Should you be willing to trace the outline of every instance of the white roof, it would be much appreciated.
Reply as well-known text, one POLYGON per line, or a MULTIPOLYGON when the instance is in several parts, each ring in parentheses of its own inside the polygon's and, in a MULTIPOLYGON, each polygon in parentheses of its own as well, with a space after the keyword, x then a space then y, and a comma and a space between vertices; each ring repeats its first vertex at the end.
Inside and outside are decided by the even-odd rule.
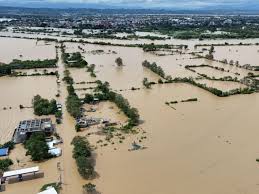
POLYGON ((4 178, 7 177, 14 176, 16 175, 30 173, 37 172, 39 171, 39 167, 37 166, 35 167, 27 168, 16 170, 4 172, 3 176, 4 178))
POLYGON ((55 147, 54 146, 54 142, 52 140, 51 142, 47 142, 47 144, 49 148, 50 149, 54 149, 55 147))
POLYGON ((61 148, 54 148, 49 150, 48 149, 48 153, 54 156, 61 156, 62 151, 61 148))
POLYGON ((51 187, 50 188, 46 190, 39 193, 37 194, 58 194, 55 189, 56 188, 51 187))

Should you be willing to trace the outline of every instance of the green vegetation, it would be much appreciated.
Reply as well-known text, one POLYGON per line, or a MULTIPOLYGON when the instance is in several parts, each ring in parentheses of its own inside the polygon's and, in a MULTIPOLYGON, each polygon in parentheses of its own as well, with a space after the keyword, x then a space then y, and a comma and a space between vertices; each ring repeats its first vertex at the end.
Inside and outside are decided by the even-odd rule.
POLYGON ((13 149, 14 149, 15 145, 13 141, 9 141, 1 145, 0 143, 0 148, 8 148, 9 150, 9 151, 13 149))
POLYGON ((95 96, 101 100, 108 100, 115 103, 118 107, 119 108, 123 111, 125 115, 129 118, 128 127, 132 128, 134 126, 138 125, 139 121, 139 116, 138 112, 136 108, 132 108, 129 103, 127 99, 126 99, 120 94, 118 94, 112 91, 110 91, 109 84, 110 83, 106 82, 102 83, 101 81, 97 81, 97 84, 96 91, 102 93, 97 93, 95 96))
POLYGON ((181 100, 181 102, 195 102, 199 100, 196 98, 189 98, 191 99, 181 100))
POLYGON ((41 192, 46 190, 48 187, 52 187, 56 189, 55 190, 58 192, 56 193, 60 193, 61 187, 61 183, 57 183, 56 182, 52 183, 49 183, 42 186, 40 190, 41 192))
POLYGON ((95 185, 91 183, 86 183, 88 184, 83 185, 83 189, 85 194, 95 194, 96 192, 96 185, 95 185))
POLYGON ((73 157, 76 161, 77 167, 78 167, 78 171, 81 176, 86 179, 93 178, 95 174, 93 164, 92 166, 91 157, 91 148, 89 143, 85 137, 75 136, 77 137, 74 137, 71 143, 74 147, 73 152, 73 157))
POLYGON ((0 65, 0 76, 9 75, 13 74, 12 73, 12 70, 19 69, 27 69, 44 68, 55 68, 56 66, 57 60, 55 59, 35 60, 37 61, 29 60, 23 61, 15 59, 11 63, 7 64, 4 64, 0 65))
POLYGON ((158 84, 163 84, 163 81, 160 77, 158 80, 158 84))
POLYGON ((121 57, 117 57, 119 58, 116 58, 115 62, 117 65, 118 66, 123 66, 123 61, 121 57))
POLYGON ((155 63, 156 62, 152 63, 151 63, 146 60, 142 63, 143 66, 149 69, 160 76, 160 77, 165 78, 165 74, 162 68, 155 63))
POLYGON ((11 75, 12 76, 18 77, 19 76, 57 76, 58 72, 57 71, 53 72, 54 71, 50 72, 38 73, 27 74, 27 72, 19 72, 13 71, 11 75))
POLYGON ((172 36, 173 38, 180 39, 201 39, 199 40, 208 39, 237 39, 254 38, 258 38, 259 36, 258 30, 258 26, 248 25, 244 28, 243 29, 243 25, 239 25, 235 26, 231 25, 219 26, 221 32, 225 32, 223 33, 212 33, 216 31, 216 27, 212 26, 202 25, 204 26, 188 26, 184 25, 180 26, 169 26, 169 25, 165 23, 165 24, 156 25, 152 24, 153 25, 148 25, 138 30, 143 31, 147 31, 149 32, 156 31, 166 35, 172 36))
POLYGON ((9 165, 10 167, 13 163, 13 161, 11 159, 7 158, 5 159, 1 159, 0 162, 0 171, 6 171, 9 169, 9 165))
MULTIPOLYGON (((75 40, 70 40, 58 41, 62 43, 67 42, 76 42, 88 44, 101 45, 115 46, 122 47, 133 47, 146 48, 150 46, 151 44, 152 46, 154 45, 157 50, 160 49, 165 48, 163 49, 180 48, 188 48, 188 45, 177 45, 161 44, 152 44, 154 43, 148 44, 118 44, 107 42, 100 41, 96 41, 92 42, 81 39, 79 41, 75 40)), ((151 49, 150 51, 152 51, 151 49)))
POLYGON ((71 67, 82 68, 87 66, 88 64, 83 58, 80 52, 70 53, 64 53, 66 52, 62 53, 62 58, 64 62, 67 66, 67 67, 71 67))
POLYGON ((142 83, 143 83, 144 86, 148 89, 150 89, 152 84, 151 85, 151 81, 150 83, 147 78, 144 78, 142 83))
POLYGON ((27 69, 44 68, 54 68, 56 67, 57 59, 53 59, 37 60, 29 60, 23 61, 15 59, 8 65, 13 69, 27 69))
POLYGON ((129 103, 127 99, 126 99, 120 94, 118 94, 110 90, 109 85, 109 83, 107 82, 102 83, 100 80, 96 81, 97 85, 95 89, 95 93, 93 95, 89 94, 86 95, 84 101, 86 103, 92 103, 94 98, 96 98, 100 101, 103 101, 108 100, 115 103, 129 119, 128 120, 128 124, 125 126, 120 129, 123 130, 127 131, 131 129, 135 126, 139 124, 139 116, 138 111, 136 108, 132 108, 129 103))
POLYGON ((192 78, 175 78, 169 81, 164 82, 167 83, 188 83, 192 85, 196 86, 208 91, 217 96, 222 97, 226 97, 231 95, 242 94, 250 94, 255 92, 255 89, 251 88, 240 88, 228 91, 225 92, 220 90, 216 88, 209 87, 204 84, 199 83, 195 82, 192 78))
POLYGON ((94 70, 95 70, 95 66, 96 65, 92 64, 88 66, 87 67, 87 72, 90 72, 90 76, 92 77, 96 77, 94 70))
POLYGON ((161 50, 161 51, 165 50, 176 49, 183 49, 181 48, 187 49, 188 47, 188 45, 182 45, 184 44, 179 45, 175 45, 163 44, 158 44, 150 43, 152 44, 148 44, 138 45, 138 47, 142 47, 143 51, 146 52, 150 52, 157 51, 161 50))
POLYGON ((74 81, 70 74, 69 70, 65 70, 64 72, 64 76, 63 81, 64 81, 68 84, 73 84, 74 82, 74 81))
POLYGON ((66 106, 67 110, 70 114, 72 116, 75 118, 78 118, 81 114, 80 110, 81 106, 82 105, 80 100, 76 93, 75 92, 74 88, 72 84, 68 85, 70 86, 67 86, 68 95, 66 101, 66 106))
POLYGON ((42 98, 40 95, 36 95, 36 97, 35 95, 32 102, 33 104, 34 114, 38 115, 39 116, 44 115, 48 115, 52 114, 54 115, 57 111, 56 100, 53 99, 50 101, 47 99, 42 98))
MULTIPOLYGON (((195 102, 199 100, 196 98, 191 98, 189 99, 179 101, 182 102, 195 102)), ((180 102, 176 101, 171 101, 169 102, 165 102, 166 105, 174 104, 178 104, 180 102)))
POLYGON ((26 141, 24 145, 27 150, 26 155, 31 155, 31 159, 34 161, 42 161, 51 157, 49 153, 48 152, 49 149, 47 144, 45 140, 45 134, 42 132, 38 132, 40 133, 33 133, 30 138, 26 141))

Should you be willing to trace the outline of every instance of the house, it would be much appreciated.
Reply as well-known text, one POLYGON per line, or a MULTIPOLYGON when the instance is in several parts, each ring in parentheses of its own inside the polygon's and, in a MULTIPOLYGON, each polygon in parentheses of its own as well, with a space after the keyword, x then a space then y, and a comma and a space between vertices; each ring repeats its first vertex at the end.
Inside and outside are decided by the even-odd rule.
POLYGON ((56 189, 52 187, 48 187, 47 189, 37 194, 58 194, 56 190, 54 190, 56 189))
POLYGON ((53 156, 58 157, 62 155, 62 151, 61 148, 51 148, 53 149, 49 149, 48 152, 50 154, 53 156))
POLYGON ((52 134, 54 132, 55 128, 50 118, 43 118, 43 119, 25 120, 20 122, 18 126, 15 130, 13 137, 13 142, 16 143, 23 143, 32 133, 39 132, 43 132, 48 135, 48 134, 52 134))
POLYGON ((62 155, 62 151, 61 148, 58 148, 54 146, 60 143, 62 143, 62 141, 60 140, 52 140, 54 141, 47 142, 47 144, 49 148, 48 153, 52 155, 53 156, 57 157, 62 155))
POLYGON ((44 173, 40 171, 38 166, 33 167, 20 169, 9 171, 4 172, 2 177, 1 178, 1 183, 5 183, 7 180, 8 182, 11 181, 13 179, 19 179, 17 180, 22 181, 24 177, 32 175, 34 178, 38 178, 37 174, 38 175, 44 175, 44 173))
POLYGON ((83 128, 98 124, 100 123, 100 119, 92 118, 87 118, 81 117, 83 118, 80 118, 76 120, 77 124, 80 128, 83 128))

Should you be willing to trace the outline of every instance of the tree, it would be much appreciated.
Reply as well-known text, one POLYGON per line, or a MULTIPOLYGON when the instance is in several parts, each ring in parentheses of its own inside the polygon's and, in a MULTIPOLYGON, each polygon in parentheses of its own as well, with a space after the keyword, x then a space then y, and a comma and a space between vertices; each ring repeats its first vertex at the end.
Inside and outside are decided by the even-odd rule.
POLYGON ((118 57, 118 59, 117 57, 115 61, 117 65, 118 66, 122 66, 123 64, 123 62, 122 58, 118 57))
POLYGON ((211 53, 208 54, 204 57, 209 60, 213 60, 214 58, 213 54, 211 53))
POLYGON ((35 161, 41 161, 50 157, 50 155, 48 152, 49 149, 47 144, 45 141, 45 134, 42 132, 38 132, 40 133, 33 133, 29 139, 25 142, 25 147, 27 150, 26 156, 27 155, 31 155, 32 160, 35 161))
POLYGON ((93 102, 94 98, 93 95, 89 94, 86 94, 84 100, 85 103, 89 103, 93 102))
POLYGON ((159 77, 158 82, 159 84, 163 84, 163 80, 160 78, 159 77))
POLYGON ((56 100, 53 99, 50 101, 41 97, 40 95, 35 95, 37 96, 34 96, 32 103, 33 103, 34 113, 39 116, 44 115, 55 114, 57 110, 56 104, 56 100))
POLYGON ((6 171, 9 169, 9 165, 10 167, 13 163, 13 161, 11 159, 8 158, 0 160, 0 171, 6 171))
POLYGON ((149 89, 151 88, 151 84, 148 80, 147 78, 144 78, 142 82, 145 87, 149 89))
POLYGON ((212 44, 209 51, 209 54, 212 54, 214 51, 214 46, 212 44))
POLYGON ((84 185, 83 188, 85 193, 87 194, 91 194, 96 193, 96 185, 95 185, 91 183, 88 183, 84 185))

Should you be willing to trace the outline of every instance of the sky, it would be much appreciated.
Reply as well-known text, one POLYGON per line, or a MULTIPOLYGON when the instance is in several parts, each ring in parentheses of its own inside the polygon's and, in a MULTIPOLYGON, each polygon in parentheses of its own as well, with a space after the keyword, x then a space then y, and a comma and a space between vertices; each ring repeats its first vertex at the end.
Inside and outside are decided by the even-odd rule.
POLYGON ((75 8, 81 7, 88 8, 86 7, 96 8, 100 7, 101 9, 106 7, 111 8, 115 7, 122 8, 153 8, 176 9, 191 9, 220 8, 224 9, 225 8, 248 9, 253 9, 259 8, 259 0, 0 0, 0 6, 12 6, 35 7, 61 7, 59 8, 77 7, 75 8))

